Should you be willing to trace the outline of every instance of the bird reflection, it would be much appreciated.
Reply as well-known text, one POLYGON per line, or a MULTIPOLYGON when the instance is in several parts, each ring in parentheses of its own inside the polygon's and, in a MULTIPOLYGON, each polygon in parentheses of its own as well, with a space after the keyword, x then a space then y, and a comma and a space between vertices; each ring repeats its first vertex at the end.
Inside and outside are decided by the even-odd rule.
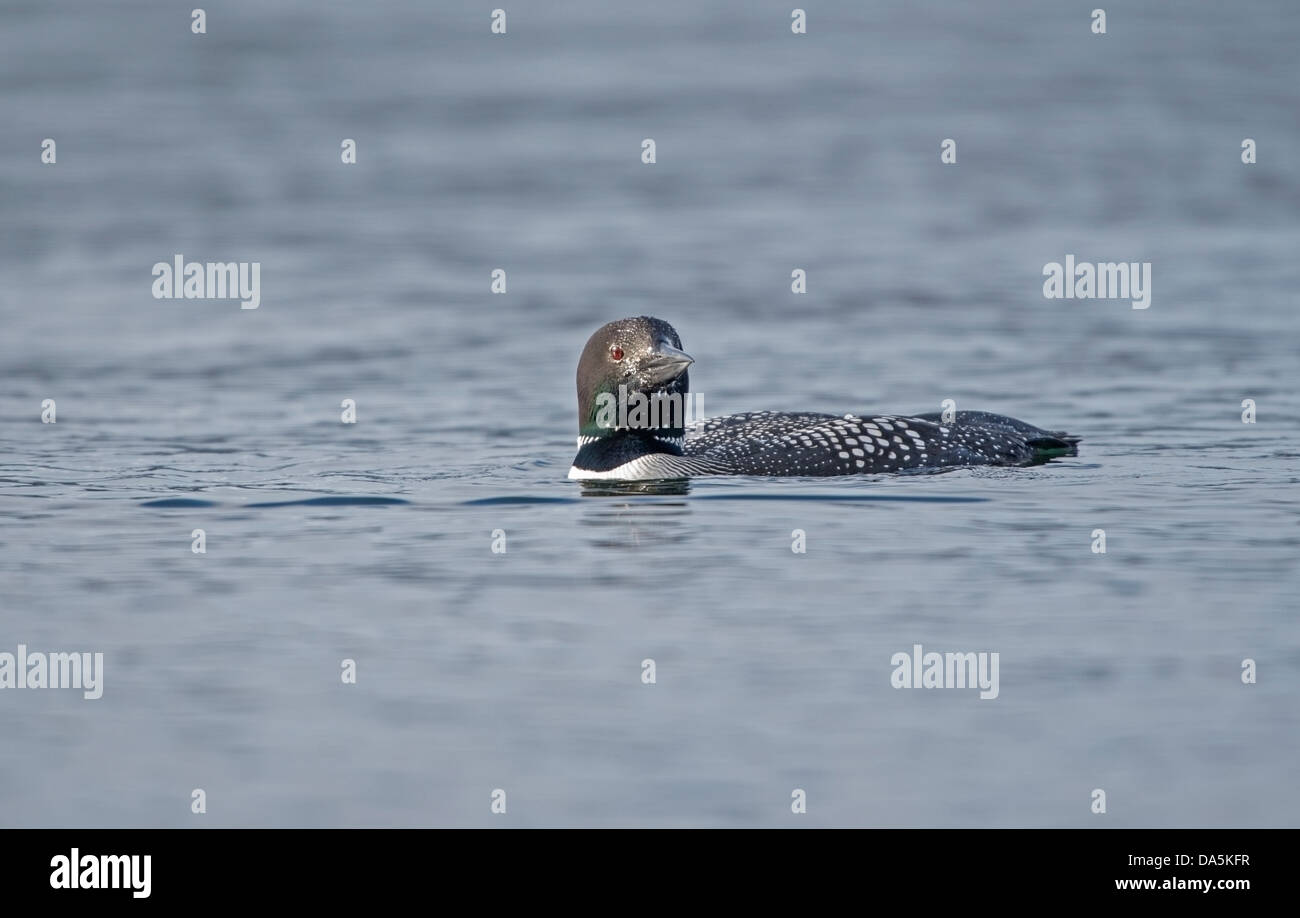
POLYGON ((614 480, 604 481, 584 481, 582 493, 583 497, 608 497, 646 495, 684 496, 690 493, 690 479, 663 479, 661 480, 629 481, 614 480))
POLYGON ((630 500, 626 498, 684 496, 690 493, 690 482, 685 479, 640 481, 584 481, 582 493, 583 497, 620 498, 626 499, 590 502, 581 524, 599 530, 591 544, 599 548, 636 549, 655 544, 681 543, 691 537, 691 530, 684 525, 684 517, 691 511, 688 501, 630 500))

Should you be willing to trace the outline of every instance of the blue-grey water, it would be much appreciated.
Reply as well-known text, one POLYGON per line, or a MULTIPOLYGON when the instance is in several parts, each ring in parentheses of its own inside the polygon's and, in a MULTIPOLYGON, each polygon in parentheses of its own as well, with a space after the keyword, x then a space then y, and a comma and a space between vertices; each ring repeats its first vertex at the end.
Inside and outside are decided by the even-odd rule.
POLYGON ((1300 220, 1300 9, 1290 2, 1108 4, 1107 34, 1091 33, 1088 3, 826 2, 808 7, 808 34, 791 34, 791 2, 507 3, 507 34, 490 32, 491 3, 226 1, 206 4, 207 34, 190 32, 190 4, 8 1, 0 14, 0 651, 103 652, 103 698, 70 690, 0 689, 1 826, 788 826, 1271 826, 1299 824, 1300 395, 1297 386, 1300 220), (587 335, 606 320, 659 315, 681 331, 707 414, 769 408, 862 412, 938 411, 943 399, 1083 435, 1080 456, 1034 468, 823 480, 699 479, 681 493, 597 493, 565 478, 575 447, 574 363, 587 335), (151 267, 180 253, 190 260, 260 262, 262 303, 153 298, 151 267), (1065 258, 1152 263, 1152 302, 1044 299, 1042 268, 1065 258), (999 653, 1000 694, 891 687, 891 656, 924 649, 999 653), (957 140, 957 164, 939 162, 944 138, 957 140), (807 294, 791 293, 793 269, 807 270, 807 294), (356 400, 357 424, 341 424, 342 400, 356 400), (357 141, 357 163, 341 163, 342 139, 357 141), (807 791, 807 814, 791 813, 793 789, 807 791), (657 163, 641 162, 642 139, 656 140, 657 163))

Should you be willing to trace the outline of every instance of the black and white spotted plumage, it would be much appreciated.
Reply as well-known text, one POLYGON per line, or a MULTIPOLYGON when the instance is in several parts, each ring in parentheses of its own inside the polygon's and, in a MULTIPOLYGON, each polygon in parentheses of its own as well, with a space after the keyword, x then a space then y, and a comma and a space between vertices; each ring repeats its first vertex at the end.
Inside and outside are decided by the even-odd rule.
POLYGON ((1046 432, 1015 420, 986 412, 958 411, 951 423, 944 423, 940 416, 834 416, 825 414, 758 412, 708 420, 688 430, 683 449, 684 456, 714 470, 704 474, 831 476, 979 465, 1026 465, 1043 461, 1052 450, 1073 453, 1076 440, 1065 434, 1046 432))
MULTIPOLYGON (((603 430, 587 424, 569 474, 570 478, 636 480, 720 475, 791 476, 819 477, 986 465, 1023 466, 1077 453, 1078 438, 1062 432, 1047 431, 1006 416, 976 411, 960 411, 948 422, 940 414, 856 416, 809 413, 756 412, 709 419, 683 430, 603 430)), ((584 401, 583 382, 599 375, 589 361, 590 354, 603 355, 615 340, 619 351, 639 347, 653 354, 656 339, 680 343, 670 325, 645 316, 606 325, 589 340, 579 372, 580 421, 592 413, 584 401)), ((676 391, 685 392, 685 365, 673 381, 676 391)))

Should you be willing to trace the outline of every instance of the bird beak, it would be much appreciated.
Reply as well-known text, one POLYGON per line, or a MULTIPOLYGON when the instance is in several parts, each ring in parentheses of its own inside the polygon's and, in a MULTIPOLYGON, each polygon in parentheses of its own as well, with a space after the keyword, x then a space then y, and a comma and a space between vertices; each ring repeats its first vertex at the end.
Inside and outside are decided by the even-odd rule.
POLYGON ((667 343, 660 341, 647 360, 643 362, 642 367, 650 383, 656 385, 666 383, 677 378, 694 362, 691 356, 667 343))

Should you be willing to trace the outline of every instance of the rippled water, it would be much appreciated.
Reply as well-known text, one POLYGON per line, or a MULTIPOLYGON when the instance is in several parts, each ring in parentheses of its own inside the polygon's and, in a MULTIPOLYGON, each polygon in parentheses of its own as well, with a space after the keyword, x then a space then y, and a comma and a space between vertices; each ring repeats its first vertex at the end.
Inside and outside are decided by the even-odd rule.
POLYGON ((563 3, 509 8, 508 35, 490 35, 487 6, 240 2, 208 8, 208 35, 190 35, 188 11, 164 3, 9 4, 0 14, 0 621, 0 650, 103 651, 106 691, 96 702, 67 691, 0 691, 0 825, 1295 825, 1300 673, 1297 334, 1299 13, 1292 3, 1128 4, 1094 37, 1083 7, 1034 3, 819 4, 807 36, 789 34, 789 4, 563 3), (945 398, 1084 436, 1080 457, 1037 468, 820 481, 700 480, 674 493, 589 489, 565 479, 576 433, 572 369, 587 334, 606 320, 647 312, 671 321, 696 359, 691 378, 711 414, 764 408, 837 412, 934 411, 945 398), (197 261, 260 261, 263 305, 151 298, 151 266, 177 253, 197 261), (1042 298, 1042 265, 1065 257, 1153 263, 1153 305, 1042 298), (918 643, 928 650, 999 652, 1001 694, 892 689, 890 657, 918 643), (938 163, 945 137, 958 140, 958 165, 938 163), (339 163, 343 137, 358 140, 357 165, 339 163), (807 790, 808 814, 790 814, 791 789, 807 790), (44 137, 57 140, 58 164, 39 164, 44 137), (808 294, 789 292, 794 267, 808 270, 808 294), (1240 163, 1243 137, 1258 141, 1259 163, 1240 163), (356 399, 359 423, 340 424, 342 399, 356 399), (207 815, 190 813, 191 789, 207 791, 207 815), (488 292, 496 267, 509 272, 506 295, 488 292), (658 163, 640 163, 642 138, 656 139, 658 163), (509 794, 504 817, 488 811, 494 788, 509 794), (1107 791, 1106 816, 1089 812, 1093 788, 1107 791), (1258 662, 1258 684, 1241 683, 1242 659, 1258 662), (357 685, 341 683, 342 659, 357 661, 357 685), (207 554, 191 553, 193 529, 206 530, 207 554))

